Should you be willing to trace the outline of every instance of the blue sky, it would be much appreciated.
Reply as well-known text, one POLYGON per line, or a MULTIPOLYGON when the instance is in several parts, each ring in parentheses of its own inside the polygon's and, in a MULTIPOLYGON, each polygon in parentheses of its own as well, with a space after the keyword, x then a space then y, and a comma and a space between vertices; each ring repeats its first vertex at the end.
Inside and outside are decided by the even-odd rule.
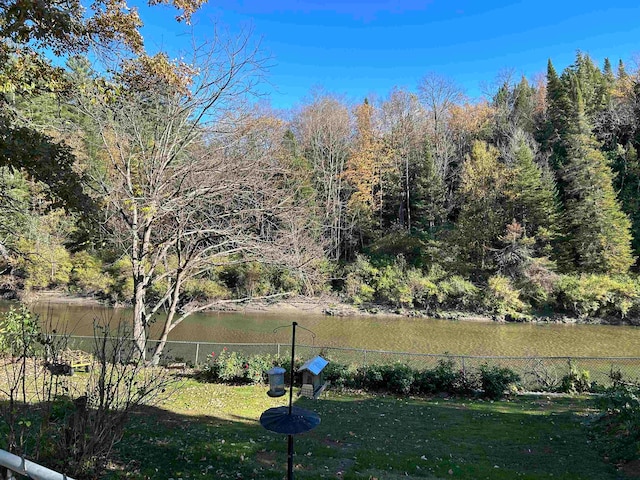
MULTIPOLYGON (((289 108, 304 100, 313 88, 321 87, 328 91, 342 95, 349 101, 360 101, 366 96, 385 97, 395 85, 413 90, 427 72, 433 71, 452 78, 473 98, 481 95, 485 84, 491 83, 501 70, 512 69, 518 75, 532 76, 545 71, 547 58, 551 58, 558 71, 572 63, 577 49, 589 53, 599 64, 607 55, 616 66, 619 57, 628 62, 640 49, 640 1, 608 1, 527 0, 518 2, 503 0, 403 0, 341 1, 304 0, 210 0, 194 18, 195 36, 211 35, 213 22, 218 22, 233 34, 243 27, 250 26, 265 52, 273 58, 267 77, 269 84, 263 86, 275 108, 289 108)), ((188 40, 184 26, 174 23, 171 8, 140 7, 144 23, 143 34, 148 47, 168 49, 174 56, 188 40)))

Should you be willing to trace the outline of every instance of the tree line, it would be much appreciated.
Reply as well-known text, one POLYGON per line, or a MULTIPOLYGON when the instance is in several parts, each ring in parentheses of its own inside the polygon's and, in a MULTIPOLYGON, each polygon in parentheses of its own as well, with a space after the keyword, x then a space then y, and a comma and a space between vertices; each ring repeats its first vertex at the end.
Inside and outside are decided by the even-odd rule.
MULTIPOLYGON (((640 171, 637 152, 640 141, 640 77, 620 61, 615 72, 608 58, 601 68, 582 51, 559 75, 550 60, 545 74, 532 81, 503 73, 482 100, 471 101, 451 79, 428 72, 414 89, 395 88, 384 97, 351 104, 337 95, 316 90, 303 104, 283 114, 252 100, 268 64, 248 32, 194 43, 192 51, 178 60, 144 51, 136 12, 107 0, 96 4, 94 13, 64 10, 55 1, 41 4, 52 22, 30 22, 22 1, 13 0, 3 14, 0 79, 0 276, 4 292, 60 287, 134 306, 135 336, 143 352, 148 328, 161 311, 169 315, 162 328, 162 341, 186 316, 219 303, 294 293, 313 296, 328 290, 339 291, 356 304, 385 303, 400 307, 481 309, 502 317, 525 318, 533 312, 564 311, 573 315, 634 317, 640 309, 640 286, 634 272, 640 248, 640 171), (64 67, 49 60, 51 53, 67 58, 64 67), (102 52, 99 62, 87 60, 90 52, 102 52)), ((201 3, 179 2, 183 22, 201 3)), ((157 360, 164 343, 151 354, 157 360)))

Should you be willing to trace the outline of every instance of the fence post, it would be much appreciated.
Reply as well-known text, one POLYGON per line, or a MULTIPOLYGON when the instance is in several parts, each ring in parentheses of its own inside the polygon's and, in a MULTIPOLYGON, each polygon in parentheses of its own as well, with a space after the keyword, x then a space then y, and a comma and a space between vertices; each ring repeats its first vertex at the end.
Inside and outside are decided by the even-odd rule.
POLYGON ((570 357, 568 357, 568 370, 567 375, 570 376, 571 376, 571 373, 573 365, 572 358, 570 357))
POLYGON ((277 343, 277 357, 280 357, 280 345, 281 344, 277 343))
POLYGON ((195 366, 198 366, 199 348, 200 345, 198 341, 196 344, 195 361, 195 366))
POLYGON ((363 367, 366 367, 367 361, 367 351, 365 348, 363 351, 363 367))
POLYGON ((463 356, 461 357, 462 367, 462 374, 463 380, 465 383, 466 385, 466 370, 465 357, 463 356))

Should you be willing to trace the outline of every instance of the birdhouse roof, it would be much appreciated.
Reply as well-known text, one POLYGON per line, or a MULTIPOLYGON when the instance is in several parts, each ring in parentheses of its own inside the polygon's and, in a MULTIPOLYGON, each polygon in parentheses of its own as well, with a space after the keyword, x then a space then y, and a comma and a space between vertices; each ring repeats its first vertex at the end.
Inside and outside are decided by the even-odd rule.
POLYGON ((320 356, 316 356, 303 364, 299 371, 303 371, 306 370, 310 371, 314 375, 318 375, 326 366, 329 362, 325 359, 320 356))

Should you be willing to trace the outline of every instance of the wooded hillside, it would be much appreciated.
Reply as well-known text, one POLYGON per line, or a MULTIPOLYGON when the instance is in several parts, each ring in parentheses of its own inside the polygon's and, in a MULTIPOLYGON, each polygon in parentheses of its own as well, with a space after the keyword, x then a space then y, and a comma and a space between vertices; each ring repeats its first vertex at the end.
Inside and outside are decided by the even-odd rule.
MULTIPOLYGON (((222 301, 297 293, 310 296, 332 289, 356 304, 375 302, 402 307, 481 310, 502 317, 523 318, 532 313, 562 312, 579 316, 639 317, 640 285, 635 273, 640 246, 640 77, 619 61, 615 70, 607 58, 600 69, 586 53, 577 52, 574 63, 558 74, 550 59, 545 75, 530 79, 501 74, 483 99, 471 101, 449 78, 429 72, 411 90, 395 88, 384 98, 351 104, 333 93, 317 92, 292 112, 277 113, 253 101, 251 96, 266 70, 265 60, 248 35, 195 45, 190 57, 176 61, 163 54, 147 55, 137 33, 138 21, 107 0, 92 16, 68 16, 57 22, 33 24, 6 8, 1 22, 3 67, 0 72, 0 285, 6 296, 33 289, 60 288, 134 306, 140 329, 161 309, 172 312, 165 328, 167 335, 185 316, 222 301), (111 52, 98 66, 85 56, 99 46, 111 52), (50 61, 51 52, 67 60, 64 68, 50 61)), ((185 7, 184 20, 199 4, 194 1, 185 7)), ((63 15, 52 1, 49 14, 63 15)))

